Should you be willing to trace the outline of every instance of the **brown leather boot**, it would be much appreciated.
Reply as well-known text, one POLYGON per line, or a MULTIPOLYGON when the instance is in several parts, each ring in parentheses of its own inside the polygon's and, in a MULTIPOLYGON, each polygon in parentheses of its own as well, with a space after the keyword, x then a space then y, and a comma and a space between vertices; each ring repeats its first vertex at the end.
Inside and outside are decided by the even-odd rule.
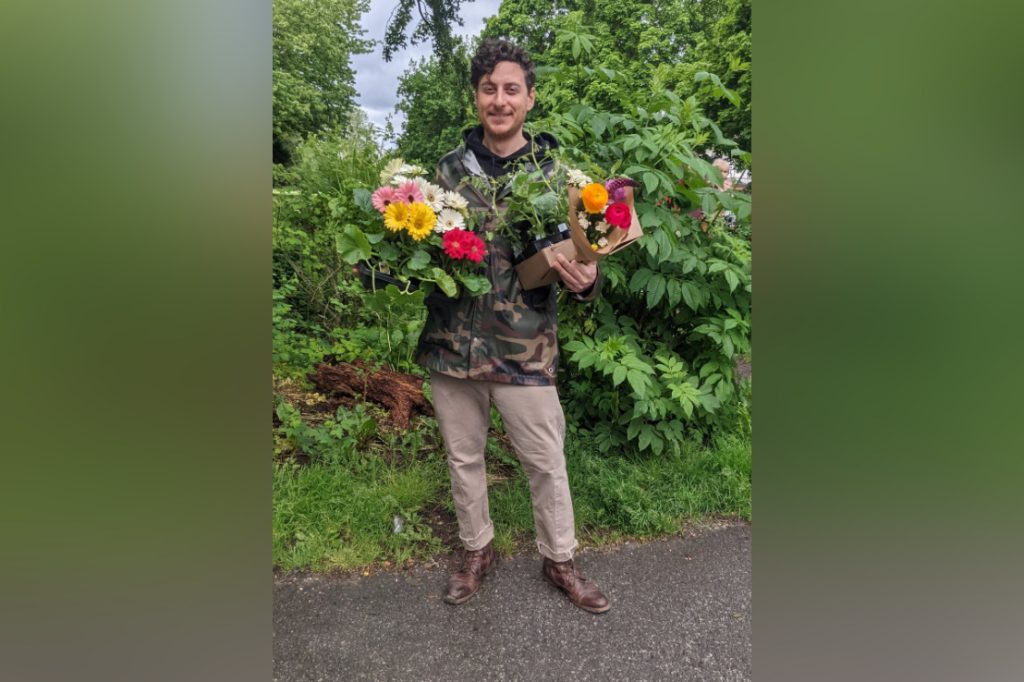
POLYGON ((546 579, 564 592, 575 605, 591 613, 603 613, 611 609, 608 600, 594 583, 582 577, 574 564, 573 560, 562 562, 555 562, 545 556, 543 561, 542 572, 546 579))
POLYGON ((459 571, 451 575, 448 580, 448 586, 444 601, 450 604, 457 605, 466 602, 478 591, 484 576, 490 573, 494 568, 497 562, 497 557, 494 551, 492 541, 480 550, 469 550, 465 551, 463 566, 459 571))

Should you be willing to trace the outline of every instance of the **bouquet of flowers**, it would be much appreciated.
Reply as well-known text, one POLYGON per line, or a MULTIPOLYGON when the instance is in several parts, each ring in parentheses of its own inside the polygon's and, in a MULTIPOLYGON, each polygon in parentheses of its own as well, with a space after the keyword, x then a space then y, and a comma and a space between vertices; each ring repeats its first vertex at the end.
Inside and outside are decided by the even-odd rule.
POLYGON ((529 289, 547 285, 557 280, 558 276, 552 265, 560 254, 571 260, 595 261, 614 253, 635 241, 643 234, 634 208, 633 189, 638 183, 626 177, 616 177, 597 183, 579 169, 559 163, 552 174, 545 178, 540 171, 518 171, 510 181, 503 222, 503 231, 521 255, 516 269, 524 288, 529 289))
POLYGON ((352 254, 372 265, 364 268, 371 280, 381 279, 384 283, 395 283, 409 292, 423 282, 433 282, 450 298, 458 295, 458 281, 470 294, 479 295, 490 290, 490 282, 478 273, 487 254, 486 244, 471 228, 467 201, 459 193, 447 191, 425 179, 423 168, 394 159, 380 173, 381 185, 375 191, 357 190, 357 202, 370 205, 377 216, 364 230, 350 225, 339 239, 341 255, 352 254))

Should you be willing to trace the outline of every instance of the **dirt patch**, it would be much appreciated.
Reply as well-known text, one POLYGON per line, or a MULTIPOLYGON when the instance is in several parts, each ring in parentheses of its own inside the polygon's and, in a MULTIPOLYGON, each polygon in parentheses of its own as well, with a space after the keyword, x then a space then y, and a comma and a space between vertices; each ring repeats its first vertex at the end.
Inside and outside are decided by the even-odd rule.
POLYGON ((450 511, 442 504, 435 504, 424 508, 421 512, 421 518, 428 525, 435 536, 439 538, 447 551, 443 555, 459 550, 463 545, 459 537, 459 531, 457 519, 454 513, 450 511))

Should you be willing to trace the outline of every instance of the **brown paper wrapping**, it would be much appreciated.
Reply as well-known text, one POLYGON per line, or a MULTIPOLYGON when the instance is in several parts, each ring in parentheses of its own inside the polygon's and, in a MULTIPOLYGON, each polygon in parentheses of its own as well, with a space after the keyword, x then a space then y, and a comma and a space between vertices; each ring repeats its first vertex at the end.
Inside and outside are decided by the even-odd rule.
POLYGON ((556 243, 542 250, 516 266, 516 270, 524 289, 533 289, 559 281, 559 274, 551 267, 559 252, 568 259, 590 262, 597 261, 622 249, 640 238, 643 234, 634 206, 633 187, 625 187, 625 203, 629 206, 632 220, 629 230, 624 230, 612 225, 606 235, 609 244, 594 251, 585 231, 579 224, 577 216, 580 207, 580 189, 571 185, 568 190, 569 222, 571 239, 556 243))

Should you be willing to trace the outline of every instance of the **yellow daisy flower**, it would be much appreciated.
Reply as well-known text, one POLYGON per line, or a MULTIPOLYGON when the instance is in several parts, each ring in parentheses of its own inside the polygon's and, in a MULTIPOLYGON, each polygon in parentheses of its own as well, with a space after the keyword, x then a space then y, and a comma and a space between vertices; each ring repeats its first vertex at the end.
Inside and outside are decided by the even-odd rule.
POLYGON ((432 232, 436 224, 436 216, 432 209, 426 204, 422 202, 413 202, 409 207, 409 214, 406 222, 405 227, 411 237, 415 240, 421 240, 432 232))
POLYGON ((384 215, 384 221, 385 225, 389 230, 398 231, 404 229, 410 213, 410 205, 400 202, 393 202, 387 205, 384 215))

